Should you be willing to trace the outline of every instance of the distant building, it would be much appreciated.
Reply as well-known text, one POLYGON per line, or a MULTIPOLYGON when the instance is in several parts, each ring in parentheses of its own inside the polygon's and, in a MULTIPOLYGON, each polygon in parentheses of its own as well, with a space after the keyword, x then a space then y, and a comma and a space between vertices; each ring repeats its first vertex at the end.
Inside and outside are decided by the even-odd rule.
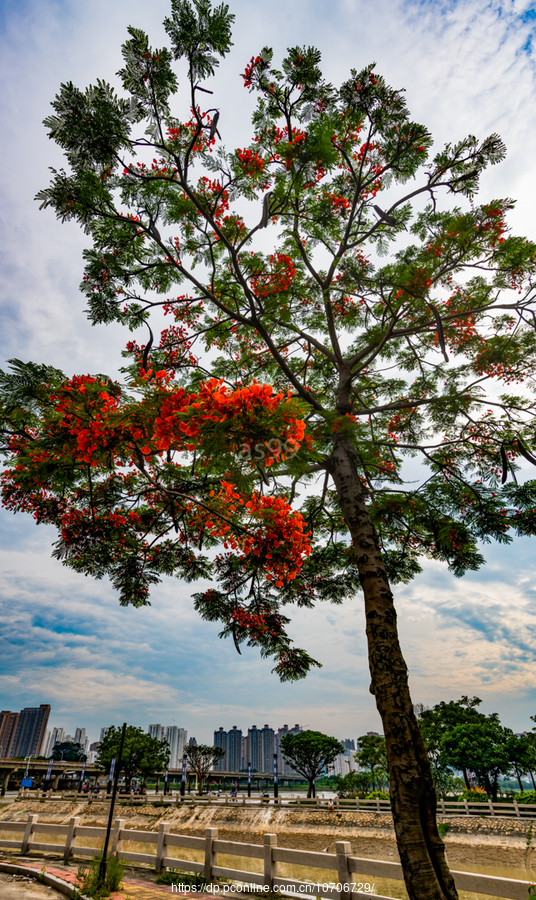
POLYGON ((179 768, 182 764, 182 758, 187 738, 187 731, 177 726, 166 726, 159 724, 150 724, 148 728, 149 735, 159 741, 167 741, 170 749, 170 755, 169 768, 179 768))
POLYGON ((153 738, 160 741, 164 740, 165 726, 158 724, 150 724, 148 728, 148 734, 153 738))
POLYGON ((10 757, 15 731, 19 716, 19 712, 13 712, 4 710, 0 712, 0 758, 8 758, 10 757))
POLYGON ((290 777, 298 774, 284 758, 281 753, 280 746, 281 737, 289 733, 296 734, 302 731, 304 729, 299 724, 295 724, 291 729, 285 724, 283 727, 278 729, 276 739, 276 750, 278 757, 278 771, 280 775, 290 777))
POLYGON ((188 745, 191 746, 197 746, 197 741, 195 737, 191 737, 188 742, 188 745))
POLYGON ((10 758, 25 757, 36 757, 40 755, 46 733, 51 707, 47 704, 42 704, 38 707, 30 708, 24 708, 19 714, 15 730, 10 754, 10 758))
POLYGON ((101 743, 104 739, 106 735, 109 730, 109 727, 103 727, 104 728, 101 728, 100 737, 100 741, 101 743))
POLYGON ((252 771, 267 773, 271 773, 273 768, 273 756, 275 752, 275 731, 266 724, 262 729, 258 729, 255 725, 248 729, 247 742, 246 748, 248 757, 247 762, 251 763, 252 771))
POLYGON ((220 749, 224 752, 224 756, 214 763, 213 770, 219 772, 229 771, 227 756, 227 733, 221 725, 218 730, 214 732, 214 747, 220 749))
POLYGON ((60 743, 64 743, 66 739, 65 736, 65 731, 63 728, 55 727, 49 734, 47 743, 44 745, 43 754, 49 759, 55 746, 60 743))
POLYGON ((357 764, 354 759, 355 751, 348 749, 343 753, 338 755, 330 766, 327 767, 327 774, 343 777, 347 775, 352 771, 357 771, 357 764))
POLYGON ((355 752, 355 741, 352 739, 344 739, 340 742, 343 746, 345 751, 348 750, 355 752))
POLYGON ((229 772, 235 772, 240 771, 243 767, 243 757, 242 748, 243 742, 242 731, 235 725, 227 733, 221 726, 214 734, 214 746, 224 750, 225 756, 214 764, 214 771, 229 772))
POLYGON ((187 730, 175 726, 166 726, 164 739, 168 742, 170 749, 170 755, 169 768, 180 768, 187 739, 187 730))
POLYGON ((101 741, 96 741, 89 744, 89 749, 87 753, 88 759, 86 760, 90 763, 95 763, 97 758, 98 752, 100 745, 101 741))
POLYGON ((86 728, 76 728, 74 738, 74 743, 80 743, 81 747, 85 754, 87 754, 89 747, 89 740, 87 737, 86 728))
POLYGON ((258 730, 256 725, 255 725, 248 729, 247 740, 247 751, 248 761, 251 765, 252 771, 257 772, 263 772, 262 745, 262 741, 261 732, 258 730))

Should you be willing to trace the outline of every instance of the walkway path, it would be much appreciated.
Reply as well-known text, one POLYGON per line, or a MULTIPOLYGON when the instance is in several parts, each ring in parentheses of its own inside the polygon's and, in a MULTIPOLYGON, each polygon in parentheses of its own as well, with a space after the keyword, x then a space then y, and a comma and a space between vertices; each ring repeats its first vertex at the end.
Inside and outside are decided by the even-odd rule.
MULTIPOLYGON (((37 881, 18 880, 18 876, 13 876, 0 871, 0 900, 50 900, 57 895, 50 887, 46 887, 37 881)), ((111 895, 111 900, 163 900, 165 895, 171 895, 171 885, 156 885, 152 882, 127 872, 123 879, 123 886, 121 890, 111 895)), ((69 884, 76 885, 76 872, 70 867, 58 867, 45 861, 35 861, 22 863, 18 860, 11 860, 10 863, 24 868, 30 878, 36 878, 43 870, 69 884)), ((214 895, 206 893, 195 893, 195 900, 214 900, 214 895)), ((184 897, 188 896, 191 900, 192 895, 173 891, 173 896, 184 897)))

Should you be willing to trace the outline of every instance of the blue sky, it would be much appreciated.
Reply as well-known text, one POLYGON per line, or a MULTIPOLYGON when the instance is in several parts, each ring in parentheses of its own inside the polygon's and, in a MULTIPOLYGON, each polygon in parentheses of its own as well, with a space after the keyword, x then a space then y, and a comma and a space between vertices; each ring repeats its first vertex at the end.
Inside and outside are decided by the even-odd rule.
MULTIPOLYGON (((381 727, 369 688, 361 599, 294 615, 292 635, 325 665, 298 685, 282 685, 269 673, 270 665, 248 650, 239 658, 231 645, 217 640, 217 627, 199 621, 191 606, 189 585, 167 580, 154 591, 150 609, 121 609, 109 585, 75 575, 50 558, 53 531, 35 527, 30 519, 0 512, 0 709, 52 703, 51 725, 86 727, 94 739, 102 725, 121 722, 178 724, 207 742, 215 728, 298 722, 343 738, 381 727)), ((536 79, 531 47, 536 13, 533 5, 521 2, 397 2, 393 0, 273 0, 270 4, 232 0, 229 7, 236 15, 233 51, 221 67, 217 85, 223 140, 243 147, 248 138, 249 101, 238 76, 248 59, 267 43, 279 57, 290 44, 312 44, 321 48, 325 72, 336 83, 371 60, 394 87, 404 87, 411 114, 430 128, 438 146, 472 133, 482 137, 497 130, 509 146, 507 161, 485 173, 481 197, 515 197, 518 205, 509 219, 515 231, 535 237, 534 198, 536 191, 536 79)), ((80 88, 100 77, 113 80, 128 23, 147 29, 155 45, 164 42, 161 21, 168 12, 168 0, 86 0, 4 0, 0 5, 1 152, 0 195, 1 353, 5 356, 52 363, 70 373, 113 371, 127 336, 118 327, 90 328, 78 290, 85 237, 72 225, 59 226, 50 211, 40 213, 33 195, 48 182, 48 167, 61 165, 61 156, 40 124, 61 81, 73 80, 80 88)), ((414 701, 430 704, 466 693, 482 696, 486 712, 497 710, 506 724, 518 731, 528 728, 536 707, 535 543, 524 539, 508 547, 487 547, 488 566, 458 581, 442 567, 431 563, 412 584, 396 591, 402 644, 409 667, 414 701)))

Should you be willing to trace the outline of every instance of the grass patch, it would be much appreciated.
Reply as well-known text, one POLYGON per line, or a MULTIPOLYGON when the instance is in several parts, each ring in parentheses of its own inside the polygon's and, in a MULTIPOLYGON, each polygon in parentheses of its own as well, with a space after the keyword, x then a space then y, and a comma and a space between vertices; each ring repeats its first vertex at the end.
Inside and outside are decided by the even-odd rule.
POLYGON ((125 864, 123 861, 119 860, 116 854, 109 854, 107 858, 107 862, 106 877, 103 885, 100 880, 99 872, 102 856, 98 856, 93 858, 88 868, 80 866, 76 876, 78 891, 94 900, 104 900, 113 892, 120 890, 125 864))

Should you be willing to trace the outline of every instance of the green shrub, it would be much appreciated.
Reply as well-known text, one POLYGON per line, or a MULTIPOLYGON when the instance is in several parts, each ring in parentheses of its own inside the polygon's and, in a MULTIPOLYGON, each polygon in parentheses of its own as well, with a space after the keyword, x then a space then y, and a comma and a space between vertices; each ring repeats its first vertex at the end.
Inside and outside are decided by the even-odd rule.
POLYGON ((202 873, 195 873, 178 870, 169 870, 160 873, 156 879, 156 883, 165 885, 180 884, 188 885, 191 887, 195 887, 198 892, 206 886, 207 882, 202 873))
POLYGON ((107 862, 106 877, 103 885, 100 881, 99 872, 102 856, 100 855, 92 859, 89 868, 79 867, 76 878, 80 893, 95 900, 103 900, 108 897, 111 893, 119 890, 121 883, 125 866, 125 863, 118 858, 116 854, 109 854, 107 858, 107 862))
POLYGON ((381 800, 390 800, 390 795, 384 791, 376 790, 369 793, 365 798, 366 800, 379 798, 381 800))
POLYGON ((444 823, 438 823, 438 831, 441 837, 443 837, 448 832, 450 828, 450 824, 448 823, 442 822, 444 823))
POLYGON ((515 794, 514 798, 518 803, 523 804, 536 804, 536 791, 522 791, 515 794))
POLYGON ((490 799, 488 794, 479 791, 471 790, 465 790, 457 797, 458 801, 462 801, 467 800, 473 802, 484 802, 490 799))

